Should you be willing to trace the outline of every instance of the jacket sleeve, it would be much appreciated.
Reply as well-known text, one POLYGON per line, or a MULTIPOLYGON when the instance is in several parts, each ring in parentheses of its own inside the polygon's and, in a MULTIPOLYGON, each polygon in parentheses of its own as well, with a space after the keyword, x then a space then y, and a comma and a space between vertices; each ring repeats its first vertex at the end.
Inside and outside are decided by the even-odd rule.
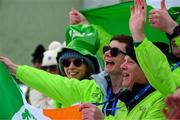
POLYGON ((179 75, 172 72, 171 71, 168 61, 166 57, 158 48, 145 38, 145 40, 137 47, 135 47, 136 56, 141 67, 141 68, 145 74, 145 75, 150 83, 154 88, 158 90, 165 96, 166 96, 172 93, 176 90, 176 87, 180 85, 180 73, 179 75))
POLYGON ((178 47, 180 47, 180 35, 175 38, 175 42, 178 47))
POLYGON ((88 85, 84 82, 90 81, 88 80, 83 80, 81 83, 80 81, 76 79, 72 79, 72 80, 62 76, 58 75, 54 75, 44 71, 38 69, 23 65, 22 65, 18 67, 16 74, 16 78, 20 80, 24 83, 33 88, 36 89, 44 94, 49 97, 60 102, 65 106, 68 106, 78 102, 81 102, 82 95, 83 93, 83 89, 88 85))

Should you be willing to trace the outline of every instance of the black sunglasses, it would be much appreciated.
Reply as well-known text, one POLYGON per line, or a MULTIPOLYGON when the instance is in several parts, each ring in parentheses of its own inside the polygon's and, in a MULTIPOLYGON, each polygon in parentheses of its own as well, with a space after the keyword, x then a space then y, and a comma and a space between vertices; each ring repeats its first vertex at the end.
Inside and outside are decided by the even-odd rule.
POLYGON ((41 66, 41 69, 47 71, 48 70, 52 71, 56 71, 57 69, 57 65, 52 65, 50 66, 41 66))
POLYGON ((122 51, 115 47, 111 48, 110 46, 104 46, 103 49, 103 55, 106 51, 110 50, 110 53, 112 57, 116 57, 119 53, 126 55, 126 53, 122 51))
POLYGON ((72 62, 74 66, 79 67, 82 65, 83 61, 83 59, 77 59, 71 60, 67 59, 63 59, 61 62, 61 64, 65 67, 69 67, 72 62))

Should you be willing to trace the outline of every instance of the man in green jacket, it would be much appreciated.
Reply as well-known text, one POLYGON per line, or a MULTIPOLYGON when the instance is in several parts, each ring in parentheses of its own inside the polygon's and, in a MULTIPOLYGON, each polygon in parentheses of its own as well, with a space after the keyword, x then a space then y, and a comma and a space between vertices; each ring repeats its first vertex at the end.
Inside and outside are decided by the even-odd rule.
POLYGON ((165 55, 149 41, 148 40, 145 36, 144 30, 144 26, 146 15, 145 6, 147 5, 143 2, 137 3, 139 5, 131 18, 130 25, 131 32, 133 36, 135 43, 136 56, 140 65, 147 77, 152 86, 162 93, 164 97, 169 96, 167 95, 174 93, 175 91, 177 92, 173 95, 166 98, 166 102, 169 108, 169 111, 163 109, 163 112, 168 119, 179 119, 180 117, 179 110, 179 106, 177 105, 180 101, 178 101, 179 99, 179 95, 180 77, 180 66, 179 68, 180 62, 180 44, 179 46, 180 38, 180 27, 170 16, 167 11, 165 4, 165 0, 161 0, 161 9, 155 9, 150 12, 149 20, 151 24, 151 26, 163 31, 166 32, 169 39, 171 43, 172 52, 173 60, 175 60, 176 64, 171 68, 165 55), (138 16, 139 18, 138 20, 134 22, 134 21, 138 16), (137 25, 138 29, 134 30, 137 25), (139 26, 138 23, 142 23, 139 26))
MULTIPOLYGON (((179 85, 180 87, 180 78, 178 73, 180 73, 179 68, 178 68, 172 72, 166 56, 145 37, 144 29, 144 25, 146 21, 146 10, 143 8, 146 8, 146 6, 145 2, 142 2, 143 0, 141 2, 141 4, 138 3, 139 6, 137 7, 135 12, 132 12, 133 15, 131 16, 130 23, 130 28, 133 38, 135 45, 135 49, 137 58, 140 65, 145 74, 148 79, 150 83, 153 87, 161 92, 165 97, 170 94, 174 92, 179 85)), ((169 17, 168 20, 172 25, 176 26, 178 24, 171 19, 170 18, 167 12, 167 11, 164 10, 166 14, 165 13, 166 17, 169 17)), ((165 5, 164 0, 163 0, 161 6, 165 5)), ((152 21, 153 23, 153 20, 149 20, 152 21)), ((152 18, 153 17, 149 18, 152 19, 152 18)), ((162 22, 164 20, 163 18, 162 22)), ((154 25, 156 24, 151 24, 154 25)))
MULTIPOLYGON (((122 91, 118 96, 119 99, 125 103, 125 105, 122 105, 118 107, 113 108, 117 110, 116 115, 115 114, 115 119, 120 120, 128 120, 137 119, 135 120, 143 119, 141 120, 148 119, 153 119, 151 120, 158 119, 165 119, 161 111, 161 110, 164 106, 165 108, 164 99, 160 92, 151 87, 148 81, 140 67, 135 56, 135 52, 133 46, 128 50, 127 54, 124 59, 124 63, 120 67, 123 73, 123 79, 122 86, 126 88, 122 90, 122 91)), ((92 116, 99 116, 98 119, 102 118, 102 113, 96 109, 96 106, 92 104, 86 103, 87 104, 82 104, 80 107, 80 111, 84 114, 85 118, 92 118, 92 116)))

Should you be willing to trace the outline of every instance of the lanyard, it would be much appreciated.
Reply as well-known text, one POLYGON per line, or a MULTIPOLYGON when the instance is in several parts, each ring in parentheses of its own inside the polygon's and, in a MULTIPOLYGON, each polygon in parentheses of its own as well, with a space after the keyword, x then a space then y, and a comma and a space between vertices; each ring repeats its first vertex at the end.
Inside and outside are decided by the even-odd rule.
MULTIPOLYGON (((98 106, 101 105, 103 105, 103 107, 102 111, 105 115, 107 110, 111 112, 110 113, 112 116, 115 112, 115 111, 124 107, 125 107, 125 105, 120 107, 116 107, 116 101, 120 94, 121 93, 123 92, 121 91, 117 94, 119 95, 117 95, 113 98, 110 99, 110 95, 112 94, 112 90, 111 86, 108 90, 108 91, 105 102, 99 103, 92 103, 98 106), (107 109, 107 107, 109 103, 110 102, 113 101, 112 107, 109 109, 107 109)), ((147 85, 134 96, 133 99, 130 100, 126 105, 128 106, 129 105, 140 98, 142 96, 151 88, 150 84, 147 85)))
POLYGON ((175 64, 177 65, 174 65, 171 69, 171 71, 173 71, 180 65, 180 61, 175 64))
POLYGON ((110 99, 110 98, 112 94, 112 87, 109 87, 108 90, 106 98, 105 102, 106 100, 107 102, 103 105, 102 112, 106 115, 107 115, 106 111, 107 113, 107 108, 110 102, 113 101, 112 105, 110 110, 108 110, 112 116, 113 114, 114 116, 115 112, 116 108, 115 110, 116 106, 117 101, 116 103, 117 99, 118 101, 118 96, 119 96, 121 92, 117 93, 119 94, 114 97, 115 98, 110 99))

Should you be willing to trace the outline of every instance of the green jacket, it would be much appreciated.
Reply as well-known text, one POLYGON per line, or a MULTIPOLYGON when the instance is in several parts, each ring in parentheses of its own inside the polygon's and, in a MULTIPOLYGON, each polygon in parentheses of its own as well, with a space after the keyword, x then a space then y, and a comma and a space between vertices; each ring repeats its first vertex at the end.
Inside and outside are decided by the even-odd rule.
POLYGON ((140 65, 142 70, 144 71, 145 75, 152 86, 163 94, 165 97, 170 94, 174 92, 179 85, 180 87, 180 67, 179 67, 172 72, 171 69, 171 68, 165 55, 151 42, 146 38, 145 39, 145 40, 135 48, 136 55, 138 62, 140 65))
MULTIPOLYGON (((91 76, 95 79, 91 80, 84 80, 80 81, 76 79, 73 79, 69 80, 68 78, 60 76, 61 75, 54 75, 41 70, 36 69, 28 66, 23 65, 18 67, 16 74, 16 78, 20 80, 31 87, 36 89, 43 93, 47 96, 52 98, 57 101, 61 102, 64 106, 69 106, 76 103, 85 102, 91 102, 89 103, 98 102, 103 102, 105 99, 107 86, 107 82, 104 77, 105 73, 101 73, 96 75, 91 76)), ((148 118, 154 114, 153 116, 160 116, 156 118, 161 117, 163 120, 162 113, 158 112, 161 110, 158 106, 160 106, 164 103, 162 98, 161 100, 160 98, 160 94, 157 98, 156 96, 155 99, 149 100, 147 101, 152 103, 146 110, 145 108, 145 112, 139 113, 139 116, 147 116, 143 118, 148 118), (158 107, 153 106, 153 103, 160 103, 156 106, 158 107)), ((126 108, 123 109, 124 111, 121 109, 116 111, 116 113, 115 117, 110 116, 105 118, 110 120, 115 119, 120 119, 124 120, 124 117, 120 117, 121 115, 127 113, 126 108), (121 113, 119 117, 119 112, 121 113)), ((120 107, 124 104, 118 100, 118 105, 116 105, 120 107)), ((100 109, 102 109, 102 106, 99 106, 100 109)), ((135 107, 135 109, 136 109, 140 107, 135 107)), ((151 93, 154 94, 156 93, 151 93)))
POLYGON ((165 107, 164 102, 163 103, 164 99, 162 97, 161 93, 157 91, 155 91, 153 92, 147 96, 141 101, 129 112, 128 113, 127 109, 123 108, 118 111, 117 112, 115 118, 115 119, 120 120, 161 120, 165 119, 164 115, 162 114, 161 109, 165 107))
POLYGON ((180 47, 180 35, 175 38, 175 42, 178 47, 180 47))

